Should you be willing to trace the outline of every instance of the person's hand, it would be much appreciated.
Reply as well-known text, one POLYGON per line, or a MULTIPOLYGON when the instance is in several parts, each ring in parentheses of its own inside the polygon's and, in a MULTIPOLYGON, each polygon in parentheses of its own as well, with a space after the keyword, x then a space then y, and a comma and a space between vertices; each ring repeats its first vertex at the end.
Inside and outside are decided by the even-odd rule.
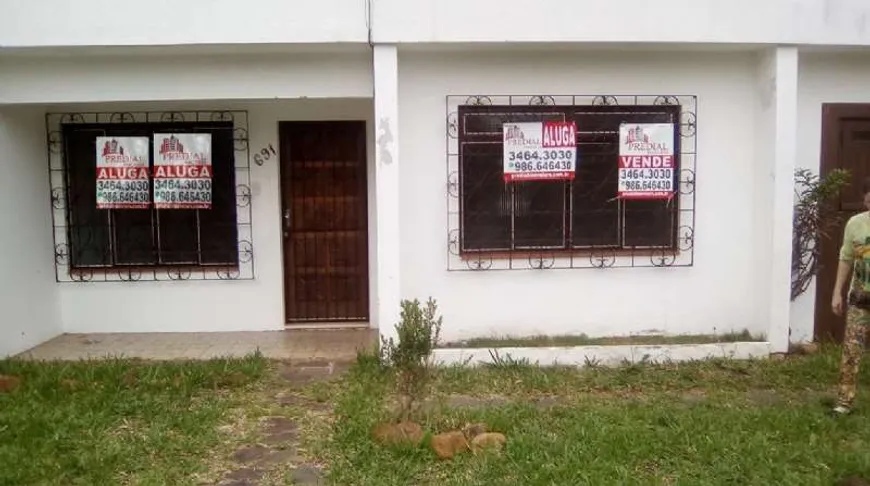
POLYGON ((832 310, 836 316, 842 316, 844 312, 844 301, 842 295, 839 293, 835 293, 832 299, 832 310))

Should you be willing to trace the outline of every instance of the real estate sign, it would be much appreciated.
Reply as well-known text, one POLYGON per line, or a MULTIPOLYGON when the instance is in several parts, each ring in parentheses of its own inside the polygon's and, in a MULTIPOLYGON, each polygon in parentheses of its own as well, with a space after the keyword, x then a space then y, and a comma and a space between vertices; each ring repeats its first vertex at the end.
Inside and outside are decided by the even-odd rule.
POLYGON ((145 137, 107 137, 101 136, 96 138, 96 204, 98 209, 138 209, 150 207, 150 193, 148 167, 149 163, 149 139, 145 137))
POLYGON ((622 199, 668 199, 674 196, 675 190, 674 126, 670 124, 646 124, 624 123, 620 125, 619 136, 618 197, 622 199))
POLYGON ((198 133, 154 133, 154 164, 153 168, 154 188, 154 204, 157 209, 210 209, 212 200, 212 172, 211 135, 198 133))
POLYGON ((530 122, 526 123, 503 123, 503 150, 504 180, 508 182, 513 181, 547 180, 573 180, 576 169, 576 125, 572 122, 530 122))

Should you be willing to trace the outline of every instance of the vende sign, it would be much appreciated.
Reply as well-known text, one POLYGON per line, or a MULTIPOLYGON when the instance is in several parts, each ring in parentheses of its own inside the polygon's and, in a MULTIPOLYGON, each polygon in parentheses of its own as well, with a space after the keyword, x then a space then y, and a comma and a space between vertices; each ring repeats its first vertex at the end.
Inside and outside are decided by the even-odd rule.
POLYGON ((179 133, 163 134, 155 133, 154 138, 154 148, 155 160, 153 169, 154 185, 154 204, 157 209, 211 209, 212 191, 211 135, 198 133, 179 133))
POLYGON ((503 168, 505 181, 556 180, 573 180, 576 169, 576 126, 574 122, 529 122, 525 123, 504 123, 503 128, 503 168))
POLYGON ((148 168, 149 160, 148 148, 150 140, 146 137, 96 137, 96 204, 98 209, 142 209, 150 206, 150 192, 148 168))
POLYGON ((631 124, 625 123, 620 125, 620 147, 618 163, 619 178, 618 183, 618 197, 622 199, 668 199, 674 197, 676 184, 676 167, 674 151, 674 126, 670 124, 631 124))

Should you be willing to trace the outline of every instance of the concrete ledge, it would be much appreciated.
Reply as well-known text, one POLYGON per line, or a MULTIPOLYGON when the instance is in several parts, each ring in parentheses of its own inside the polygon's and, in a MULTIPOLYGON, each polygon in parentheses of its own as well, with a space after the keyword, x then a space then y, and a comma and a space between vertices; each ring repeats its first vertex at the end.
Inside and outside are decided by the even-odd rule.
POLYGON ((567 366, 585 366, 591 364, 606 366, 617 366, 626 362, 633 363, 647 362, 652 363, 680 362, 715 358, 738 359, 767 358, 771 352, 770 342, 732 342, 730 343, 664 345, 612 345, 560 347, 516 347, 494 348, 446 348, 436 349, 433 353, 434 362, 439 366, 462 365, 474 366, 494 363, 493 354, 503 359, 527 360, 532 364, 544 366, 558 365, 567 366))

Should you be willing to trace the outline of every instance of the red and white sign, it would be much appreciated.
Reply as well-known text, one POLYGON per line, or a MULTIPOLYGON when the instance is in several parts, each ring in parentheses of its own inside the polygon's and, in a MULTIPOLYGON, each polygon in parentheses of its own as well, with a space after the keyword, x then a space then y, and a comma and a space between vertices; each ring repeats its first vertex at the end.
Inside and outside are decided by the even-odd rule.
POLYGON ((212 187, 211 134, 181 134, 177 133, 167 134, 155 133, 154 138, 154 155, 155 159, 153 168, 154 188, 154 204, 157 209, 211 209, 212 187))
POLYGON ((675 193, 676 166, 674 151, 674 126, 670 124, 637 124, 625 123, 620 125, 619 142, 618 197, 622 199, 671 199, 675 193))
POLYGON ((149 163, 149 139, 145 137, 96 137, 96 204, 98 209, 138 209, 150 207, 150 193, 148 167, 149 163))
POLYGON ((503 128, 504 180, 508 182, 513 181, 547 180, 574 180, 576 168, 576 126, 574 122, 532 122, 530 123, 504 123, 503 128))

